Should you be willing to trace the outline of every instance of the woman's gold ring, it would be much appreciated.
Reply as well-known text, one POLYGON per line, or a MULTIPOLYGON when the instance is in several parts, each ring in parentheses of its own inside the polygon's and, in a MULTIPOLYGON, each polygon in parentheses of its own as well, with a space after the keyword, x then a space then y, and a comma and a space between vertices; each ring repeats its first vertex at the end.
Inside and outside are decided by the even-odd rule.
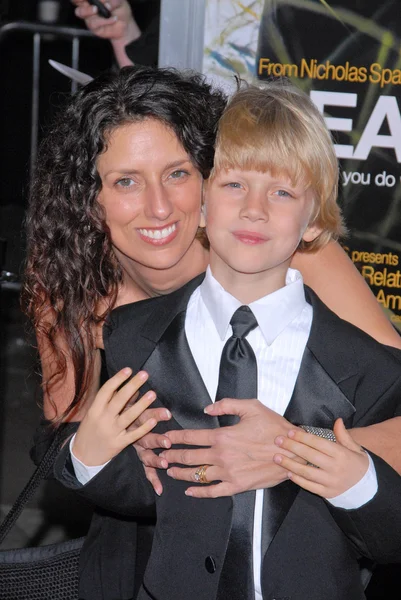
POLYGON ((207 480, 206 475, 206 471, 209 465, 205 465, 198 467, 198 468, 195 472, 195 480, 200 483, 204 484, 211 483, 207 480))

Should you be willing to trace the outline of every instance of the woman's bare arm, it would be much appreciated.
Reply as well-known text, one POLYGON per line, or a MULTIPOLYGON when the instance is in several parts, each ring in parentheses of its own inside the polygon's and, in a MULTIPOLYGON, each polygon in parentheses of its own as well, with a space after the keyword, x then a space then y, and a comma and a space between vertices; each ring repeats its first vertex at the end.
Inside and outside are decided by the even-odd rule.
POLYGON ((381 343, 401 349, 401 337, 393 327, 380 306, 367 284, 345 252, 337 242, 330 242, 327 246, 315 253, 295 253, 291 266, 301 271, 305 282, 315 291, 323 302, 340 317, 357 326, 381 343))
POLYGON ((395 417, 395 418, 363 428, 357 428, 350 430, 350 434, 357 443, 381 457, 387 462, 401 475, 401 417, 395 417))
MULTIPOLYGON (((64 376, 60 377, 56 376, 51 380, 52 375, 57 371, 56 359, 48 341, 41 336, 37 335, 38 346, 41 362, 43 382, 50 381, 50 386, 47 390, 44 382, 43 387, 43 407, 44 417, 50 421, 61 416, 69 406, 73 400, 75 388, 74 385, 74 369, 70 352, 67 343, 60 334, 57 343, 59 347, 63 349, 66 362, 66 368, 64 376)), ((79 407, 69 415, 68 421, 81 421, 100 387, 100 378, 101 362, 100 351, 96 350, 92 380, 85 398, 79 407)))

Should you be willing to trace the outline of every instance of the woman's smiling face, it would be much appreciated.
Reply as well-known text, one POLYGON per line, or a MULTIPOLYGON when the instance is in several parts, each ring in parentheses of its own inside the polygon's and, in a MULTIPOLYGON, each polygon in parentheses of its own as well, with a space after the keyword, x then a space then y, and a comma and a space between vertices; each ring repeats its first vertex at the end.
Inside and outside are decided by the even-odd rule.
POLYGON ((112 131, 107 140, 106 149, 97 159, 97 169, 103 185, 97 200, 105 209, 106 220, 117 256, 141 266, 154 269, 168 269, 176 265, 186 254, 194 242, 196 232, 200 222, 201 208, 202 176, 192 163, 190 158, 173 131, 158 120, 150 118, 142 121, 124 124, 112 131))

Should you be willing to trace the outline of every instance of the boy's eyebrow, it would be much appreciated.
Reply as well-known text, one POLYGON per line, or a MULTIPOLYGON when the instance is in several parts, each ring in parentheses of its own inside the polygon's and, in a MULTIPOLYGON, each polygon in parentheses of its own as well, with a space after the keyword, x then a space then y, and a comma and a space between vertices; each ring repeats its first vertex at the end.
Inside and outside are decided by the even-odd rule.
POLYGON ((214 170, 214 176, 225 175, 229 175, 232 173, 239 174, 252 171, 264 173, 269 173, 274 181, 277 181, 283 178, 287 179, 293 186, 301 186, 308 187, 311 185, 305 177, 305 179, 299 178, 301 179, 296 180, 291 177, 290 173, 284 172, 277 172, 273 174, 270 170, 249 169, 245 169, 241 167, 232 166, 227 168, 223 167, 214 170))

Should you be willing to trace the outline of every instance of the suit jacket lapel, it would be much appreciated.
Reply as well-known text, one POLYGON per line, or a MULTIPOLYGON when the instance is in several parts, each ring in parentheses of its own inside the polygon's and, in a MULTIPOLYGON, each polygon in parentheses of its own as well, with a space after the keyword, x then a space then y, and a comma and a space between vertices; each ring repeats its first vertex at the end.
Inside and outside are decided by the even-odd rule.
POLYGON ((339 341, 338 330, 339 320, 318 298, 312 291, 307 288, 306 293, 307 300, 313 305, 313 319, 310 335, 302 359, 300 369, 292 396, 284 415, 287 420, 296 425, 312 425, 317 427, 332 428, 336 418, 342 417, 346 426, 350 426, 355 412, 354 404, 347 398, 353 398, 356 370, 348 354, 338 352, 338 345, 342 343, 341 336, 339 341))
POLYGON ((291 400, 284 414, 285 418, 295 425, 312 425, 317 427, 332 428, 336 418, 342 416, 347 427, 355 412, 355 408, 342 391, 339 384, 335 382, 321 365, 311 351, 308 343, 304 353, 299 373, 291 400))
POLYGON ((176 315, 160 339, 154 350, 142 368, 149 373, 148 385, 155 390, 159 401, 172 412, 173 417, 182 428, 213 428, 219 426, 218 419, 205 414, 203 409, 212 402, 192 355, 185 334, 185 310, 176 315))
MULTIPOLYGON (((319 300, 314 293, 307 290, 307 299, 313 304, 313 322, 308 342, 305 349, 293 394, 284 416, 287 420, 295 425, 309 425, 326 428, 332 428, 336 418, 342 417, 346 426, 350 426, 355 410, 353 405, 344 394, 341 387, 345 388, 347 392, 351 390, 355 367, 344 360, 344 364, 336 364, 333 370, 336 380, 325 370, 316 356, 320 356, 323 346, 325 354, 331 350, 326 348, 332 338, 333 331, 324 331, 332 329, 328 317, 332 314, 319 300), (322 322, 323 314, 327 309, 328 313, 322 322)), ((262 534, 262 556, 264 556, 296 497, 300 488, 289 480, 273 488, 266 489, 264 493, 264 500, 262 534)), ((329 364, 333 358, 332 353, 329 364)))
POLYGON ((212 402, 198 370, 190 350, 185 333, 185 316, 188 302, 193 292, 202 282, 204 278, 203 273, 175 292, 159 299, 159 311, 153 311, 139 331, 142 340, 139 345, 151 346, 153 350, 141 367, 149 373, 148 386, 157 392, 157 403, 161 403, 171 411, 174 419, 183 428, 211 428, 219 426, 218 419, 204 414, 203 409, 212 402))

